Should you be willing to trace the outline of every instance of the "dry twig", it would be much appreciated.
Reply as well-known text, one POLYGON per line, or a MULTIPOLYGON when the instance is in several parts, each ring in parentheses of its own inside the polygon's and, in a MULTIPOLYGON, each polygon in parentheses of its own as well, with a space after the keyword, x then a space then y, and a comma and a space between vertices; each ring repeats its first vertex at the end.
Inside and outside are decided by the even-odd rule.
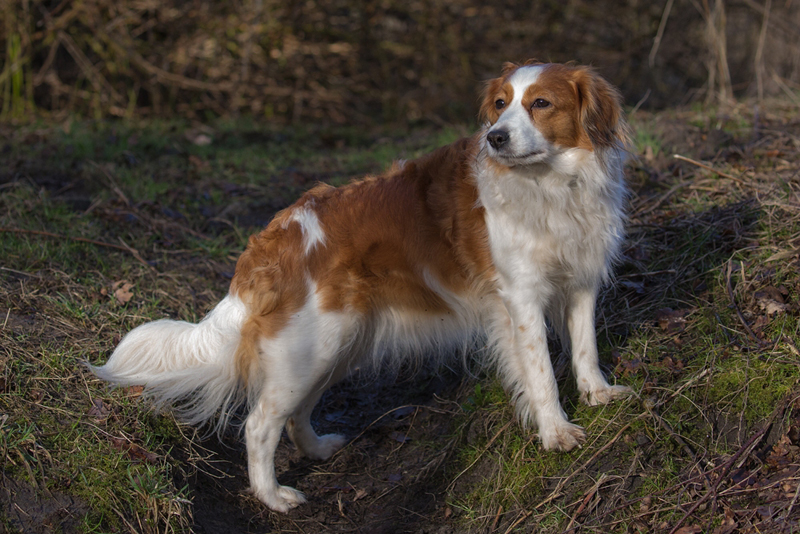
POLYGON ((731 283, 732 265, 732 260, 729 259, 727 266, 726 283, 727 292, 732 305, 741 323, 747 332, 755 341, 759 347, 763 346, 763 342, 757 337, 746 321, 741 311, 736 303, 731 283))
POLYGON ((674 154, 672 158, 687 162, 712 172, 718 175, 735 181, 743 185, 747 185, 742 179, 716 169, 704 163, 698 161, 678 154, 674 154))

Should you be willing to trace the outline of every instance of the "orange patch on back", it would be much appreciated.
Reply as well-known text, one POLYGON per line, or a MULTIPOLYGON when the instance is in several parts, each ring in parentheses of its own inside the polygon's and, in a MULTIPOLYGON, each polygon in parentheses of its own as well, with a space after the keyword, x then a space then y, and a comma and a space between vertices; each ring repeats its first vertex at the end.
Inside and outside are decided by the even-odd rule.
POLYGON ((363 317, 373 316, 389 308, 434 316, 449 312, 447 304, 429 284, 428 276, 446 291, 464 296, 486 290, 494 275, 483 211, 471 167, 478 148, 478 136, 463 139, 419 159, 395 166, 384 175, 366 178, 340 188, 322 185, 310 190, 293 206, 281 212, 261 233, 251 237, 246 250, 240 257, 230 290, 245 302, 249 310, 235 362, 243 380, 258 357, 258 340, 276 336, 307 300, 310 284, 316 287, 320 310, 355 313, 363 317), (325 233, 325 245, 315 247, 305 254, 301 226, 292 217, 292 211, 299 208, 312 209, 325 233))

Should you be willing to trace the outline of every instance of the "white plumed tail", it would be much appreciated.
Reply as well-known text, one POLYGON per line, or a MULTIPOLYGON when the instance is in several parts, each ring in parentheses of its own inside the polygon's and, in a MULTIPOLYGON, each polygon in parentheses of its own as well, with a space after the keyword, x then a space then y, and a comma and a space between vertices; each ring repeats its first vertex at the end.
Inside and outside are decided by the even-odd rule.
POLYGON ((245 304, 237 297, 229 294, 199 324, 170 320, 160 320, 139 326, 125 336, 106 364, 100 367, 89 366, 99 378, 121 386, 143 385, 145 396, 151 397, 158 408, 170 406, 180 419, 191 424, 203 423, 220 413, 216 426, 217 431, 221 431, 234 409, 246 399, 234 359, 241 336, 241 329, 246 317, 245 304))

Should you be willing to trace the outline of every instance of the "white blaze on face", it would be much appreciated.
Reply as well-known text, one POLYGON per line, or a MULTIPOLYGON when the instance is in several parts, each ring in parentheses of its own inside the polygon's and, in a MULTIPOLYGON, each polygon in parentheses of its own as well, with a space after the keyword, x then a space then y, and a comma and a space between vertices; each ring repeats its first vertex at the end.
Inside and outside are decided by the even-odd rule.
POLYGON ((518 69, 510 76, 507 82, 513 88, 513 98, 511 102, 507 102, 498 119, 489 129, 489 133, 500 131, 506 132, 509 138, 507 144, 496 149, 487 143, 490 156, 502 163, 510 166, 529 164, 541 161, 547 157, 550 145, 532 122, 530 111, 523 104, 523 100, 529 87, 537 82, 545 67, 539 66, 526 66, 518 69))

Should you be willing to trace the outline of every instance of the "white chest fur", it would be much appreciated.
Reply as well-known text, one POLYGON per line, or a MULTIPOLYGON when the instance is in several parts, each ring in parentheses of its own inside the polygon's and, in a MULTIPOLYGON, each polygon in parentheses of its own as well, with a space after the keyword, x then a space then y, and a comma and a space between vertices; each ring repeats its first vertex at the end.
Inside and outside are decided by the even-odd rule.
POLYGON ((501 285, 506 291, 524 289, 536 291, 538 298, 548 299, 554 289, 566 290, 570 287, 597 287, 609 274, 609 267, 622 239, 624 188, 619 164, 615 161, 605 166, 599 164, 593 153, 573 148, 557 156, 554 161, 526 167, 500 168, 480 159, 477 166, 480 199, 486 210, 486 219, 493 259, 499 273, 501 285))

